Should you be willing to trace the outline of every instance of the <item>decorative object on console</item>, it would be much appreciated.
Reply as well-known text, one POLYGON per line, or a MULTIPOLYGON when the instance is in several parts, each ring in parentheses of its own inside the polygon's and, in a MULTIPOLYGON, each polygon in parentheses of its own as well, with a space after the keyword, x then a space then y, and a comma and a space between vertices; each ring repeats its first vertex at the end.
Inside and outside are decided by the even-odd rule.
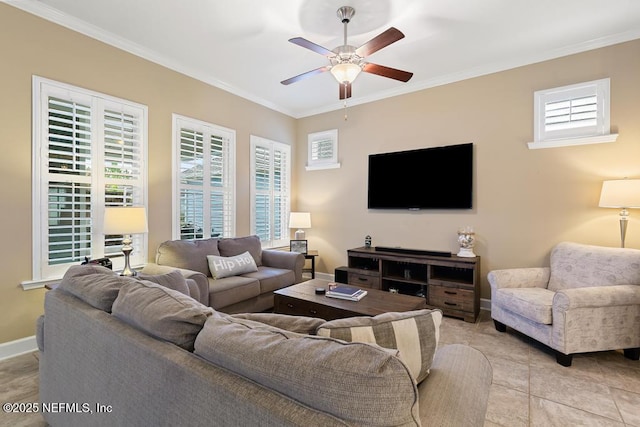
POLYGON ((291 212, 289 219, 289 228, 297 228, 297 231, 295 233, 295 240, 304 240, 306 236, 305 237, 305 232, 303 229, 307 228, 311 228, 311 220, 309 212, 291 212))
POLYGON ((136 276, 137 273, 130 268, 130 253, 133 251, 131 235, 133 234, 148 233, 147 217, 145 207, 126 206, 128 207, 106 207, 105 209, 103 234, 108 235, 123 235, 122 242, 122 251, 125 257, 125 264, 121 276, 136 276))
POLYGON ((372 239, 370 235, 367 235, 365 238, 365 247, 370 248, 372 244, 372 239))
POLYGON ((290 243, 290 251, 305 254, 307 254, 308 250, 308 241, 306 240, 291 240, 290 243))
POLYGON ((458 229, 458 242, 460 246, 460 249, 456 256, 463 257, 474 257, 476 256, 473 250, 475 243, 475 233, 472 227, 469 226, 458 229))
POLYGON ((612 208, 621 208, 620 219, 621 248, 625 248, 625 239, 629 213, 627 208, 640 208, 640 179, 623 179, 621 180, 612 180, 604 181, 602 185, 601 195, 599 203, 599 207, 612 208))

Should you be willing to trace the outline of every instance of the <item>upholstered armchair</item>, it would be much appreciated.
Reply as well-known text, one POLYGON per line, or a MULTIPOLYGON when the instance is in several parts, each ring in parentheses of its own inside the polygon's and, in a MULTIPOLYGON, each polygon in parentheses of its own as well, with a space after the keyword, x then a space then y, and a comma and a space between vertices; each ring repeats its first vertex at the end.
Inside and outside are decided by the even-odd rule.
POLYGON ((573 354, 577 353, 623 349, 625 357, 637 361, 640 357, 640 250, 603 247, 564 242, 553 248, 550 258, 550 267, 505 269, 492 271, 487 275, 491 286, 491 312, 497 331, 504 332, 508 326, 546 345, 555 350, 557 363, 570 367, 573 354))

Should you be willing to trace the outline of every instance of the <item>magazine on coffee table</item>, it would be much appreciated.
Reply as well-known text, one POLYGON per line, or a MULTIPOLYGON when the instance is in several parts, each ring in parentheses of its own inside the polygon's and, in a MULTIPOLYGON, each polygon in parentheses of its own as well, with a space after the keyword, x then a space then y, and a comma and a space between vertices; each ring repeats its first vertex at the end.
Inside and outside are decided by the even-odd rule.
POLYGON ((330 289, 326 291, 326 296, 333 298, 344 299, 354 301, 358 301, 367 295, 367 291, 360 289, 356 289, 346 286, 337 285, 337 286, 328 288, 330 289))

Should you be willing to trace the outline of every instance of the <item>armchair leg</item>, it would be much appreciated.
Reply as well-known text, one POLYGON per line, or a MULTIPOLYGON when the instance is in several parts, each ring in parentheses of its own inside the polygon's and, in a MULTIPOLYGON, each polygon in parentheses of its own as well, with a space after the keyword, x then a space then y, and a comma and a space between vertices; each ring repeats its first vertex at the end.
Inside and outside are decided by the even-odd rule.
POLYGON ((640 360, 640 346, 636 348, 624 349, 624 356, 629 359, 634 360, 640 360))
POLYGON ((500 332, 506 332, 506 325, 494 319, 493 322, 494 320, 495 329, 500 332))
POLYGON ((555 351, 556 359, 557 363, 565 367, 570 367, 572 363, 572 356, 571 354, 567 355, 562 353, 558 351, 555 351))

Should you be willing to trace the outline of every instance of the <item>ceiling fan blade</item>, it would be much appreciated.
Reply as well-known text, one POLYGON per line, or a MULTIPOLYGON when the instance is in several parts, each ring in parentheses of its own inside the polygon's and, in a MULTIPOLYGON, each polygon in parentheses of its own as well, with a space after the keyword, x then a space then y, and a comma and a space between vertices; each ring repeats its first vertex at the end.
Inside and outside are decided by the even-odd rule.
POLYGON ((351 90, 352 86, 351 83, 342 83, 344 84, 339 84, 339 99, 341 100, 352 97, 351 96, 351 90))
POLYGON ((331 66, 324 66, 301 74, 282 81, 281 80, 281 84, 286 85, 287 85, 312 76, 330 70, 331 66))
POLYGON ((359 56, 364 58, 393 43, 405 37, 403 33, 397 29, 392 27, 387 30, 372 39, 356 49, 355 53, 359 56))
POLYGON ((393 79, 405 82, 409 81, 413 75, 413 73, 372 63, 366 63, 363 68, 363 71, 369 73, 374 74, 393 79))
POLYGON ((301 37, 289 38, 289 42, 308 49, 327 57, 332 57, 336 55, 334 52, 310 41, 305 39, 301 37))

